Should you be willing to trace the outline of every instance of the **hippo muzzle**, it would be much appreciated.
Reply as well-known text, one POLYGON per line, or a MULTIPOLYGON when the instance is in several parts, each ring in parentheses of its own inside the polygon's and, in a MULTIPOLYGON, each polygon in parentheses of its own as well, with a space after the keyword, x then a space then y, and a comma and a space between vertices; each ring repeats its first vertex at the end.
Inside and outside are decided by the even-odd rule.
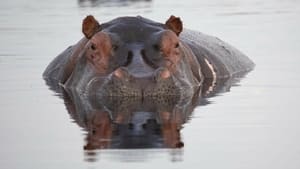
POLYGON ((104 83, 96 83, 93 85, 102 85, 101 90, 98 86, 93 88, 99 88, 98 93, 104 96, 133 96, 140 97, 157 96, 161 96, 180 95, 180 87, 176 85, 176 80, 170 73, 167 69, 160 68, 153 72, 153 73, 146 76, 138 76, 129 72, 127 68, 121 67, 114 71, 107 79, 104 83))
POLYGON ((161 67, 150 66, 146 59, 145 53, 145 49, 143 45, 135 44, 126 44, 127 52, 127 60, 125 64, 115 70, 108 76, 107 81, 103 84, 103 87, 100 91, 101 94, 107 96, 134 96, 143 97, 148 96, 179 95, 179 89, 176 85, 176 80, 169 70, 167 68, 161 67))

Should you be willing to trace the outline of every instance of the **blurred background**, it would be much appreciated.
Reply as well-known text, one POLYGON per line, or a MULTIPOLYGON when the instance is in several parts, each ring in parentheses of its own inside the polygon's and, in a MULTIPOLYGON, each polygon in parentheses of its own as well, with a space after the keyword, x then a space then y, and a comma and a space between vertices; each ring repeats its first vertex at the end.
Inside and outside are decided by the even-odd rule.
POLYGON ((300 52, 300 1, 296 0, 192 0, 178 1, 166 0, 162 1, 156 0, 54 0, 50 1, 28 0, 1 0, 0 5, 0 129, 1 134, 0 145, 0 160, 1 168, 19 169, 48 168, 153 168, 157 167, 168 168, 223 168, 238 169, 242 168, 271 169, 298 169, 300 165, 300 119, 298 103, 298 97, 300 93, 300 78, 299 74, 300 52), (181 131, 181 136, 185 146, 181 149, 101 150, 87 153, 83 149, 85 132, 80 129, 72 120, 66 110, 62 100, 57 97, 45 84, 42 78, 42 73, 50 61, 68 46, 74 44, 82 37, 81 28, 82 19, 89 14, 93 15, 102 23, 120 16, 135 16, 140 15, 159 22, 164 22, 172 15, 181 17, 185 27, 218 37, 234 46, 250 57, 256 64, 256 68, 228 92, 210 99, 210 105, 197 107, 188 122, 181 131))

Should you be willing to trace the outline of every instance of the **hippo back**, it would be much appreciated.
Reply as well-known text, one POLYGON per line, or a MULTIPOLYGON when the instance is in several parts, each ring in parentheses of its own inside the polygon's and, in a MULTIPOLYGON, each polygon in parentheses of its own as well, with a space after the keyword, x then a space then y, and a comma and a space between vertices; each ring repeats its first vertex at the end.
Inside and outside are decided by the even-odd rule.
POLYGON ((254 67, 254 63, 246 56, 238 50, 226 43, 216 37, 211 36, 192 30, 185 29, 180 35, 180 39, 190 47, 197 58, 201 66, 202 73, 204 74, 205 78, 224 78, 234 76, 238 74, 243 73, 250 71, 254 67))

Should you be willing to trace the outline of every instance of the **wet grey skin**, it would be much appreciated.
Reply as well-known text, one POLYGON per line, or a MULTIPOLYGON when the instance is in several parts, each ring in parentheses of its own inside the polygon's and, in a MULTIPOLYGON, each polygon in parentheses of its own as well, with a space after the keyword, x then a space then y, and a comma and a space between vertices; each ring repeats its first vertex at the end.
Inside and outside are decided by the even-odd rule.
POLYGON ((180 95, 178 96, 192 95, 207 78, 213 83, 220 79, 231 77, 243 72, 247 72, 253 69, 254 63, 246 56, 238 50, 218 38, 195 31, 184 29, 178 33, 179 38, 178 49, 180 58, 172 72, 165 64, 167 61, 160 50, 162 37, 166 31, 170 31, 168 25, 160 23, 139 16, 137 17, 121 17, 100 25, 98 32, 102 32, 108 35, 112 45, 112 49, 106 72, 101 74, 97 73, 88 61, 86 57, 90 39, 84 38, 74 45, 69 47, 52 61, 46 69, 43 75, 48 84, 61 84, 65 89, 74 90, 88 94, 95 94, 101 96, 121 96, 150 97, 180 95))

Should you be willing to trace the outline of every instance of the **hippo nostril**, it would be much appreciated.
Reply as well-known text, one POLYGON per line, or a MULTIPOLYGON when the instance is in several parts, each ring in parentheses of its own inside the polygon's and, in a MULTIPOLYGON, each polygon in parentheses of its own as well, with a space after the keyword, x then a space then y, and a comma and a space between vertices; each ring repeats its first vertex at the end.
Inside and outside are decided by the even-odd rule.
POLYGON ((163 79, 166 79, 170 77, 170 73, 169 70, 165 69, 162 73, 161 71, 161 74, 160 74, 163 79))
POLYGON ((169 70, 165 68, 158 68, 160 69, 156 70, 155 75, 155 80, 158 82, 162 80, 164 80, 170 78, 171 74, 169 70))
POLYGON ((130 78, 130 74, 129 74, 127 69, 123 67, 119 68, 118 69, 114 71, 113 75, 118 78, 121 79, 127 80, 127 82, 130 78))
POLYGON ((113 73, 116 77, 121 78, 122 78, 123 74, 122 74, 121 70, 117 69, 117 70, 113 72, 115 73, 113 73))

